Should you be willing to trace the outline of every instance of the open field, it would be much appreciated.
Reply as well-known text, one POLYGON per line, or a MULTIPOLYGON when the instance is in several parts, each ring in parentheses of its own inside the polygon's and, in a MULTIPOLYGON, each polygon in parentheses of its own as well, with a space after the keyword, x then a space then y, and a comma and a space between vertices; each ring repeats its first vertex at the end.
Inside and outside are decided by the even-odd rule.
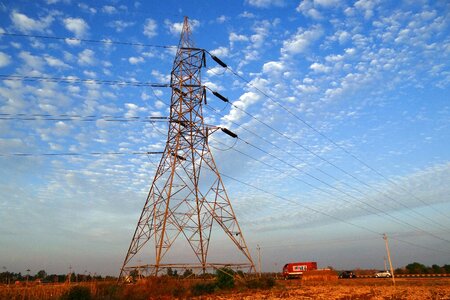
MULTIPOLYGON (((356 300, 363 299, 409 299, 416 300, 429 299, 450 300, 450 278, 401 278, 396 280, 395 288, 390 279, 383 279, 367 278, 344 280, 322 281, 278 280, 273 288, 265 290, 248 288, 238 284, 231 290, 220 290, 210 294, 194 297, 191 287, 200 281, 196 280, 187 281, 159 278, 152 280, 130 285, 115 286, 115 282, 102 282, 78 285, 89 290, 93 299, 204 299, 322 299, 356 300)), ((52 284, 33 286, 0 286, 0 299, 58 299, 77 285, 52 284)), ((84 299, 82 298, 70 298, 74 299, 84 299)))

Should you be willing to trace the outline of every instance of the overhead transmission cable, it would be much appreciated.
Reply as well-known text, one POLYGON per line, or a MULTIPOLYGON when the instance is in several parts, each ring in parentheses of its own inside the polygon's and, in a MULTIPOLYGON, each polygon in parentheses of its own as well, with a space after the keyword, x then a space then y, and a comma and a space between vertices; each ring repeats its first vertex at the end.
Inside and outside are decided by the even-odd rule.
MULTIPOLYGON (((243 142, 264 153, 286 164, 313 179, 341 192, 349 196, 348 193, 341 190, 319 178, 301 169, 296 166, 286 162, 277 157, 263 149, 262 148, 243 140, 243 142)), ((235 122, 231 121, 235 125, 243 129, 262 140, 279 149, 291 157, 298 159, 308 165, 312 165, 304 160, 288 152, 277 145, 254 132, 246 128, 235 122)), ((336 177, 316 167, 315 169, 328 176, 336 180, 342 184, 350 188, 364 196, 369 196, 367 193, 351 185, 344 182, 340 182, 336 177)), ((431 222, 431 223, 423 221, 425 223, 429 225, 436 226, 436 225, 448 232, 449 229, 435 220, 431 219, 426 216, 419 214, 420 215, 431 222)), ((364 204, 369 205, 368 204, 351 195, 352 198, 364 204)), ((318 189, 323 192, 325 191, 315 186, 313 186, 306 182, 303 182, 314 188, 318 189)), ((216 92, 212 92, 218 95, 224 97, 216 92)), ((208 103, 208 109, 213 109, 209 107, 210 106, 208 103)), ((252 158, 251 156, 244 154, 246 156, 252 158)), ((379 210, 381 212, 386 214, 386 212, 379 210)), ((233 149, 237 152, 239 150, 233 149)), ((386 196, 385 193, 381 195, 386 196)), ((239 153, 243 154, 240 150, 239 153)), ((333 195, 328 192, 328 194, 333 195)))
POLYGON ((8 74, 0 74, 0 80, 19 81, 29 81, 34 82, 38 81, 45 82, 68 83, 99 84, 103 85, 126 86, 133 86, 140 87, 144 86, 155 87, 170 87, 170 84, 158 83, 145 82, 133 81, 111 80, 88 79, 78 78, 72 76, 64 77, 55 77, 33 76, 28 76, 8 74))
MULTIPOLYGON (((225 97, 219 93, 208 88, 216 97, 225 102, 229 104, 240 111, 249 116, 278 134, 289 140, 303 149, 309 153, 347 174, 362 184, 376 191, 385 197, 397 203, 407 209, 437 225, 447 230, 449 229, 435 220, 428 217, 420 213, 398 201, 394 199, 385 193, 375 188, 351 174, 347 171, 341 168, 334 163, 316 153, 305 146, 294 140, 290 137, 255 116, 231 102, 225 97)), ((327 185, 331 185, 316 177, 311 175, 307 175, 327 185)), ((368 195, 357 188, 350 186, 359 192, 364 195, 368 195)), ((303 170, 297 168, 299 171, 304 172, 303 170)), ((410 224, 411 227, 415 225, 410 224)), ((335 189, 337 188, 332 186, 335 189)), ((345 194, 349 195, 348 193, 345 194)))
MULTIPOLYGON (((327 135, 316 128, 308 122, 300 117, 278 101, 264 91, 257 87, 247 79, 242 76, 231 68, 217 57, 205 50, 211 57, 215 61, 221 66, 227 70, 253 88, 272 102, 309 128, 324 138, 329 142, 340 149, 367 168, 389 182, 390 184, 400 188, 401 189, 423 204, 429 207, 440 214, 448 218, 448 216, 435 208, 425 201, 419 198, 408 190, 383 174, 379 171, 374 168, 354 154, 349 151, 344 147, 340 145, 327 135)), ((368 186, 368 184, 362 182, 353 175, 344 170, 343 169, 332 164, 337 169, 361 183, 368 186)), ((401 203, 395 200, 399 204, 401 203)))
POLYGON ((138 46, 143 47, 160 48, 167 49, 174 48, 178 47, 175 45, 162 45, 142 43, 133 42, 115 41, 107 39, 100 40, 92 39, 86 39, 71 37, 63 37, 43 35, 38 35, 26 34, 6 32, 0 32, 1 36, 13 37, 28 38, 36 38, 40 39, 53 40, 78 42, 93 43, 97 44, 114 45, 138 46))
MULTIPOLYGON (((420 228, 391 214, 376 207, 368 203, 363 201, 341 189, 330 184, 308 173, 278 157, 256 146, 251 143, 240 138, 236 134, 232 133, 234 135, 228 134, 233 137, 242 141, 258 150, 263 152, 268 155, 293 168, 318 181, 332 189, 333 189, 355 200, 360 203, 369 207, 380 213, 375 212, 376 215, 382 216, 379 213, 386 215, 395 222, 399 224, 408 226, 417 230, 417 231, 425 233, 435 238, 445 242, 450 243, 450 240, 445 239, 434 234, 430 232, 420 228)), ((303 180, 299 179, 298 180, 306 184, 311 187, 319 190, 332 196, 334 195, 327 191, 303 180)), ((279 169, 259 160, 252 158, 253 159, 280 172, 285 173, 284 171, 279 170, 279 169)), ((341 200, 346 202, 350 204, 354 204, 352 202, 344 198, 340 198, 341 200)), ((360 207, 370 213, 374 213, 373 211, 370 211, 363 207, 360 207)), ((241 151, 234 149, 232 150, 238 151, 243 154, 241 151)), ((252 157, 248 155, 244 154, 246 157, 252 157)), ((292 178, 297 180, 297 176, 292 178)))
POLYGON ((24 157, 47 156, 97 156, 120 155, 144 155, 157 154, 161 154, 164 152, 160 151, 150 151, 146 152, 88 152, 84 153, 80 152, 71 152, 49 153, 0 153, 0 157, 10 157, 15 156, 20 157, 24 157))
POLYGON ((39 121, 43 120, 48 121, 80 121, 85 122, 103 120, 101 121, 114 122, 165 122, 169 121, 169 117, 156 116, 150 117, 134 116, 130 117, 124 116, 118 116, 104 115, 106 116, 91 115, 81 116, 83 115, 61 114, 28 114, 20 113, 18 114, 0 113, 0 120, 14 120, 35 121, 39 121))
MULTIPOLYGON (((379 189, 375 188, 369 184, 361 180, 352 174, 333 163, 327 159, 316 153, 305 146, 299 143, 280 131, 269 125, 240 107, 231 102, 225 97, 216 92, 211 90, 212 93, 221 100, 227 103, 229 103, 235 108, 251 117, 275 132, 299 146, 306 151, 311 154, 332 166, 358 182, 374 190, 398 204, 405 208, 422 217, 434 223, 447 230, 448 228, 419 212, 409 207, 403 203, 391 197, 384 192, 379 189)), ((213 59, 220 65, 225 68, 229 68, 226 64, 216 57, 214 55, 210 54, 213 59)), ((279 103, 268 95, 256 87, 255 88, 259 91, 274 102, 279 103)), ((245 81, 249 84, 253 86, 249 81, 245 81)), ((240 75, 236 74, 236 75, 241 77, 240 75)))
MULTIPOLYGON (((221 176, 229 179, 251 188, 267 194, 274 197, 293 204, 302 207, 306 209, 333 219, 338 221, 349 225, 369 232, 381 236, 385 233, 378 232, 369 228, 365 226, 354 223, 327 213, 323 211, 316 209, 285 197, 263 189, 254 185, 245 182, 235 178, 227 175, 223 173, 220 173, 221 176)), ((395 240, 405 243, 409 245, 427 249, 439 252, 450 253, 450 252, 446 251, 439 250, 427 247, 406 241, 396 238, 395 240)))

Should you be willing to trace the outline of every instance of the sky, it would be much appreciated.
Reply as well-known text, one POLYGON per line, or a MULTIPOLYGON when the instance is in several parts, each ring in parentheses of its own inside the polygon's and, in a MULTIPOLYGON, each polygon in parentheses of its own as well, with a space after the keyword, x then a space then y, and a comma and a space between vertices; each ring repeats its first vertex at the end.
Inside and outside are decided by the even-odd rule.
MULTIPOLYGON (((230 68, 224 69, 208 56, 201 83, 231 100, 229 105, 208 92, 204 113, 205 123, 227 128, 239 136, 236 140, 218 130, 210 139, 211 149, 245 239, 255 262, 260 251, 263 271, 279 271, 285 263, 295 261, 318 261, 318 267, 383 269, 386 252, 382 233, 387 235, 394 268, 416 261, 426 264, 449 264, 450 258, 450 3, 446 1, 321 0, 167 1, 79 1, 69 0, 3 1, 0 6, 0 265, 10 271, 35 273, 44 268, 48 273, 87 272, 117 276, 121 266, 160 159, 160 154, 132 154, 163 150, 167 137, 167 122, 150 122, 149 117, 169 115, 171 88, 143 86, 137 83, 168 83, 184 16, 189 16, 193 43, 221 59, 230 68), (65 153, 78 155, 42 155, 65 153), (119 151, 122 155, 104 154, 119 151)), ((236 255, 228 240, 215 230, 211 242, 213 248, 232 261, 236 255)), ((182 255, 187 249, 174 247, 173 254, 182 255)))

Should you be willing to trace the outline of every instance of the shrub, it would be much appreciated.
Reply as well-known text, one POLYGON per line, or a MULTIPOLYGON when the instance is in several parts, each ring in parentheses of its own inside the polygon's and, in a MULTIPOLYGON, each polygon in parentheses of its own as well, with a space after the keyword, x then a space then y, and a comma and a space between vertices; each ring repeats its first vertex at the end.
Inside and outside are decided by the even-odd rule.
POLYGON ((196 284, 191 287, 191 291, 194 297, 195 296, 200 296, 206 294, 213 294, 216 289, 216 284, 214 283, 200 283, 196 284))
POLYGON ((217 274, 217 278, 216 282, 217 286, 221 289, 230 289, 234 287, 235 285, 234 274, 236 273, 231 269, 227 268, 223 267, 225 268, 218 269, 216 273, 217 274))
POLYGON ((70 288, 67 292, 62 295, 61 300, 88 300, 92 299, 90 290, 88 287, 80 286, 75 286, 70 288))
POLYGON ((275 284, 275 279, 272 277, 263 277, 261 278, 257 278, 251 279, 245 282, 245 286, 250 289, 268 289, 272 288, 275 284))

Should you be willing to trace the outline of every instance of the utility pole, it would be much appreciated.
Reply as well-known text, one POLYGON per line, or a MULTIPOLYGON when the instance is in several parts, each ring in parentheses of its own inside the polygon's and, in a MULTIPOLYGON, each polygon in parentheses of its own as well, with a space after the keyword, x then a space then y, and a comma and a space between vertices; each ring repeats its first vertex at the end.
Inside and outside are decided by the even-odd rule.
POLYGON ((384 258, 384 270, 387 271, 387 261, 385 255, 384 258))
POLYGON ((261 277, 261 256, 260 249, 261 249, 258 243, 257 245, 258 257, 259 273, 259 277, 261 277))
POLYGON ((393 283, 394 287, 395 285, 395 279, 394 270, 392 264, 390 253, 389 247, 388 244, 388 239, 386 234, 384 232, 383 237, 384 241, 385 239, 385 244, 388 258, 390 269, 391 274, 393 283))
MULTIPOLYGON (((203 106, 206 102, 206 89, 201 82, 201 70, 206 64, 206 51, 195 47, 191 38, 191 30, 187 17, 185 17, 178 48, 171 73, 171 82, 170 86, 172 90, 168 133, 166 145, 155 175, 120 272, 119 278, 123 280, 132 272, 141 271, 146 275, 158 275, 162 269, 193 269, 200 273, 225 267, 239 269, 255 270, 254 264, 237 220, 220 174, 212 155, 207 138, 220 127, 210 127, 204 123, 203 106), (230 261, 229 257, 223 262, 211 261, 207 258, 213 232, 225 234, 234 247, 236 253, 230 253, 230 257, 237 261, 230 261), (183 258, 172 255, 170 250, 177 247, 185 249, 183 258), (137 260, 152 252, 149 264, 140 265, 137 260), (144 248, 148 242, 150 247, 144 248)), ((237 135, 224 128, 219 129, 236 139, 237 135)), ((213 57, 215 61, 224 66, 223 62, 213 57)))

